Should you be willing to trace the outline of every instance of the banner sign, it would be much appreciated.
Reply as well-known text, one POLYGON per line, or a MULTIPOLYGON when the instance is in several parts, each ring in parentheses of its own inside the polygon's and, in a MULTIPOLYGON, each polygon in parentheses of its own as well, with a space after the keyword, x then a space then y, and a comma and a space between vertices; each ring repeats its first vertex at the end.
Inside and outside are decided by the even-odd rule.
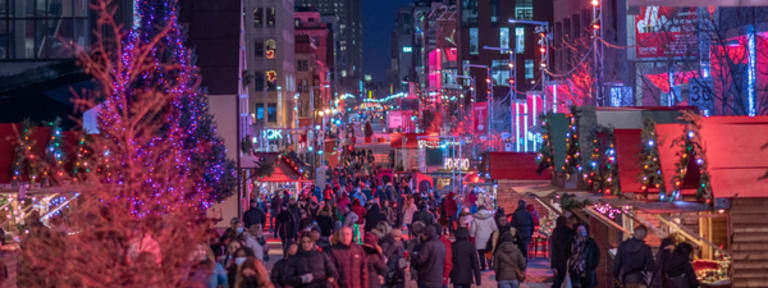
POLYGON ((646 6, 640 8, 640 13, 635 16, 636 34, 636 53, 638 58, 665 57, 693 56, 698 54, 697 38, 695 33, 697 24, 697 8, 659 7, 661 6, 646 6))

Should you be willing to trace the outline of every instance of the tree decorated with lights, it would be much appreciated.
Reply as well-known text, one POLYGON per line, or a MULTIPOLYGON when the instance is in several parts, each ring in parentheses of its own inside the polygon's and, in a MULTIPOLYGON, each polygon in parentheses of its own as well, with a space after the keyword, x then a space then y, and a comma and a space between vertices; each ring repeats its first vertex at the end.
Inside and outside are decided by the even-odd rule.
POLYGON ((203 249, 209 221, 205 216, 205 210, 216 197, 210 185, 219 185, 223 177, 206 178, 208 172, 229 173, 223 165, 209 168, 199 166, 191 153, 210 154, 217 153, 215 139, 191 138, 202 125, 194 119, 182 119, 194 113, 183 109, 197 97, 205 97, 198 93, 199 76, 191 64, 188 51, 180 58, 168 56, 180 52, 174 45, 166 45, 178 28, 175 3, 158 3, 163 1, 139 1, 139 17, 143 22, 152 17, 152 29, 122 29, 113 16, 116 9, 106 0, 101 0, 92 5, 97 19, 93 42, 87 52, 81 47, 73 47, 83 68, 98 84, 100 92, 78 96, 75 102, 82 111, 91 108, 99 101, 101 108, 98 118, 100 134, 80 143, 87 155, 77 156, 88 159, 80 167, 92 167, 90 173, 51 175, 57 183, 75 183, 64 188, 80 193, 76 207, 66 210, 67 233, 51 233, 32 218, 29 234, 22 238, 22 266, 19 273, 19 287, 195 287, 202 283, 195 275, 208 273, 210 266, 198 266, 206 257, 203 249), (154 14, 146 13, 155 8, 166 9, 154 14))
POLYGON ((579 143, 579 119, 581 112, 577 106, 572 106, 570 113, 565 116, 569 119, 569 126, 565 136, 566 144, 566 157, 563 165, 560 169, 565 173, 568 178, 573 174, 582 171, 580 150, 579 143))
POLYGON ((38 168, 36 156, 33 152, 33 148, 36 144, 34 140, 31 137, 35 129, 30 120, 25 119, 22 124, 21 132, 18 137, 16 147, 14 148, 15 152, 14 160, 12 166, 11 179, 13 184, 19 184, 24 181, 25 176, 32 185, 38 180, 38 168))
POLYGON ((660 164, 660 159, 658 145, 659 145, 655 130, 656 124, 653 120, 648 119, 644 124, 641 137, 643 149, 638 157, 639 162, 638 163, 641 169, 638 177, 642 185, 641 189, 644 193, 648 193, 651 188, 659 189, 659 201, 666 201, 670 199, 666 196, 666 190, 660 164))
POLYGON ((551 118, 550 114, 544 114, 540 116, 542 129, 541 133, 542 137, 542 144, 539 151, 537 156, 537 160, 539 165, 537 169, 537 173, 540 174, 545 170, 553 166, 553 147, 551 141, 551 118))
POLYGON ((49 174, 58 174, 57 176, 61 177, 67 171, 64 171, 64 163, 66 160, 65 154, 62 150, 63 132, 61 125, 62 119, 58 117, 53 121, 47 123, 51 130, 50 139, 45 150, 47 164, 47 169, 43 171, 43 181, 48 185, 55 184, 50 180, 53 179, 49 174))
POLYGON ((616 161, 616 153, 613 133, 612 129, 604 127, 598 127, 593 133, 592 148, 589 165, 586 171, 582 172, 582 178, 594 193, 610 195, 620 195, 620 190, 618 172, 616 161))
POLYGON ((669 197, 673 200, 680 200, 682 196, 680 190, 685 183, 686 176, 691 161, 695 161, 696 167, 699 173, 698 185, 696 189, 696 198, 700 200, 706 200, 707 204, 711 204, 712 196, 711 186, 706 157, 706 152, 702 145, 702 141, 700 137, 699 131, 701 127, 700 116, 693 112, 689 111, 684 111, 680 118, 683 122, 685 127, 684 134, 678 138, 673 140, 672 147, 676 146, 680 149, 675 153, 679 160, 675 165, 677 174, 672 177, 670 186, 674 189, 669 197))

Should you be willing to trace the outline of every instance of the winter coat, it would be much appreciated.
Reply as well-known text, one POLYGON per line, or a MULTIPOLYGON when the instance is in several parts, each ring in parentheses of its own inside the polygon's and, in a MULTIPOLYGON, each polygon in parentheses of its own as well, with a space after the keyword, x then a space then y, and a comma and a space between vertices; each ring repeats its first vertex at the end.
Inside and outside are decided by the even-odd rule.
POLYGON ((273 284, 276 288, 282 288, 286 286, 286 284, 284 281, 286 270, 287 270, 288 260, 286 257, 277 261, 274 265, 270 274, 270 279, 273 284))
POLYGON ((387 220, 386 216, 382 213, 377 205, 372 205, 369 209, 365 217, 365 223, 364 230, 369 231, 373 230, 380 222, 386 222, 387 220))
POLYGON ((511 241, 505 241, 500 244, 495 254, 494 259, 493 266, 497 281, 504 280, 518 280, 516 272, 518 270, 524 271, 526 266, 525 259, 515 243, 511 241))
POLYGON ((403 222, 404 223, 408 224, 412 224, 414 215, 418 210, 415 204, 412 203, 410 206, 406 207, 404 211, 403 222))
POLYGON ((433 226, 427 226, 425 230, 428 236, 428 240, 422 244, 421 248, 413 257, 413 264, 418 273, 418 282, 420 287, 436 288, 440 288, 444 285, 442 283, 445 258, 445 247, 438 236, 433 226))
POLYGON ((388 268, 383 257, 379 251, 375 248, 363 246, 368 262, 368 270, 369 288, 377 288, 381 287, 380 277, 386 277, 388 270, 388 268))
POLYGON ((634 238, 621 242, 618 248, 614 263, 613 269, 614 279, 617 279, 623 283, 640 283, 643 281, 641 273, 645 271, 654 271, 653 255, 650 247, 643 241, 635 238, 634 238))
POLYGON ((452 257, 452 249, 450 240, 445 236, 440 236, 440 241, 442 242, 446 252, 444 257, 445 257, 443 273, 443 279, 442 283, 445 287, 450 281, 450 274, 452 270, 453 266, 452 257))
POLYGON ((321 235, 321 236, 325 237, 329 237, 332 233, 333 229, 333 224, 334 222, 332 216, 327 212, 321 211, 317 217, 316 216, 316 220, 320 229, 321 235))
POLYGON ((570 257, 571 245, 573 241, 574 233, 571 229, 566 226, 559 226, 553 230, 550 242, 551 244, 551 268, 556 269, 565 269, 566 267, 568 258, 570 257))
POLYGON ((331 262, 327 255, 315 249, 308 251, 304 251, 301 248, 297 253, 289 258, 284 273, 283 282, 293 287, 331 287, 326 279, 330 278, 338 279, 338 274, 335 267, 331 262), (302 283, 301 276, 306 274, 312 274, 312 281, 309 283, 302 283))
POLYGON ((470 234, 475 240, 475 245, 476 249, 481 250, 486 249, 488 241, 490 238, 492 233, 497 230, 497 226, 493 217, 493 213, 485 209, 483 209, 472 215, 474 219, 470 229, 470 234))
POLYGON ((451 245, 452 251, 452 261, 453 267, 450 274, 451 282, 456 285, 470 285, 473 283, 472 278, 474 274, 476 286, 481 286, 481 275, 479 265, 479 261, 476 248, 468 239, 468 233, 466 229, 460 229, 456 231, 456 241, 451 245))
POLYGON ((458 210, 456 201, 453 198, 453 194, 451 191, 446 197, 443 202, 443 208, 447 217, 452 217, 455 219, 457 211, 458 210))
POLYGON ((676 251, 671 254, 667 262, 663 263, 663 271, 665 278, 664 282, 667 283, 666 287, 673 288, 695 288, 699 287, 699 284, 692 266, 689 259, 688 255, 683 254, 676 251))
POLYGON ((427 225, 433 225, 434 223, 434 219, 432 215, 426 210, 428 209, 419 209, 413 216, 413 218, 411 224, 418 221, 422 222, 427 225))
MULTIPOLYGON (((577 281, 581 283, 580 287, 585 288, 590 288, 598 286, 597 279, 595 270, 599 264, 600 258, 600 252, 599 248, 593 238, 587 238, 583 252, 585 255, 585 274, 581 277, 573 272, 570 272, 571 277, 572 281, 576 282, 577 281)), ((577 255, 572 255, 574 254, 572 251, 571 259, 575 259, 577 255)), ((573 252, 574 247, 572 247, 573 252)))
POLYGON ((252 208, 248 210, 243 214, 243 222, 246 229, 255 224, 261 224, 263 228, 266 223, 266 215, 264 211, 260 208, 252 208))
POLYGON ((338 275, 337 282, 340 288, 368 288, 369 283, 368 276, 368 267, 367 258, 361 246, 353 243, 348 246, 341 243, 338 243, 332 247, 328 253, 332 262, 337 269, 338 275))
POLYGON ((511 222, 516 229, 521 240, 526 240, 531 238, 532 236, 534 225, 534 221, 532 216, 527 210, 524 206, 518 208, 512 215, 512 220, 511 222))

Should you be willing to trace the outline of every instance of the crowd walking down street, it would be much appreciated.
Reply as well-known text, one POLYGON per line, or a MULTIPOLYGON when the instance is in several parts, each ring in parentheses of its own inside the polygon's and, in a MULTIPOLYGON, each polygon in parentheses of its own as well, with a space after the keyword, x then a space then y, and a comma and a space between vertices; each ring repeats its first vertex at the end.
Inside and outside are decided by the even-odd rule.
MULTIPOLYGON (((281 287, 423 287, 430 288, 453 287, 494 287, 505 288, 528 287, 598 287, 596 270, 603 252, 591 237, 588 226, 574 215, 558 217, 550 237, 549 258, 528 251, 534 231, 539 230, 538 217, 532 205, 520 200, 514 213, 506 214, 501 210, 493 211, 484 206, 474 207, 458 207, 455 193, 412 193, 408 179, 398 178, 380 184, 370 151, 353 151, 344 155, 345 168, 331 170, 327 186, 299 195, 291 195, 286 191, 255 197, 241 219, 231 219, 230 226, 221 236, 212 230, 209 245, 213 272, 209 284, 210 288, 281 287)), ((614 261, 613 274, 617 287, 698 287, 690 263, 691 245, 673 238, 667 238, 654 259, 652 249, 644 241, 648 229, 638 225, 632 238, 621 243, 614 261)))

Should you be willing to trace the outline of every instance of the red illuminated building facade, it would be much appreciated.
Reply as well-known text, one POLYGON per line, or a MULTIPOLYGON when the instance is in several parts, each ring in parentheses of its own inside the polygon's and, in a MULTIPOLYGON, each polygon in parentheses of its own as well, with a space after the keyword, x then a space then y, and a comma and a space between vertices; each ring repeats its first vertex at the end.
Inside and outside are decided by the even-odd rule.
POLYGON ((292 127, 304 127, 308 126, 315 111, 320 111, 328 108, 331 100, 331 90, 329 84, 333 61, 333 40, 332 33, 326 23, 322 22, 320 13, 311 9, 312 8, 298 8, 294 15, 295 27, 295 40, 297 91, 298 97, 294 97, 294 112, 297 117, 292 127))

